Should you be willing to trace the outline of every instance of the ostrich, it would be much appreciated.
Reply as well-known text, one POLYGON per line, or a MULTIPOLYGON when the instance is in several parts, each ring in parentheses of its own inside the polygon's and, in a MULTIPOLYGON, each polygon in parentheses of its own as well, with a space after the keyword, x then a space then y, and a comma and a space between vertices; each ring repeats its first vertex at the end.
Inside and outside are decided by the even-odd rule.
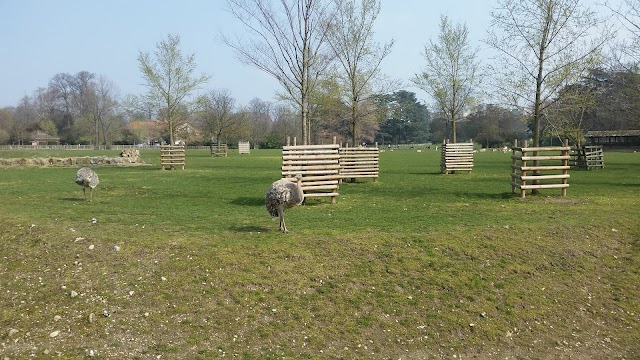
POLYGON ((272 218, 279 217, 280 221, 280 231, 284 233, 288 233, 285 223, 284 216, 285 209, 301 204, 304 199, 304 194, 302 188, 302 174, 296 174, 296 183, 283 179, 274 182, 266 194, 265 201, 266 208, 272 218))
POLYGON ((98 176, 93 170, 88 167, 83 167, 77 171, 75 183, 83 187, 83 193, 86 201, 87 200, 86 195, 86 188, 89 187, 90 189, 90 194, 89 201, 93 200, 92 199, 92 192, 94 188, 98 185, 99 181, 98 176))

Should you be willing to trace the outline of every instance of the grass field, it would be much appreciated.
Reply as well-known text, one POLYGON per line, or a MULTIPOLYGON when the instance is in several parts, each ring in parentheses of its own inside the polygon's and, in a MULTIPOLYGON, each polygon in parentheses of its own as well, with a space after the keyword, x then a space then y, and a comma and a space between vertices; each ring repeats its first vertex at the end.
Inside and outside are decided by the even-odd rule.
MULTIPOLYGON (((341 184, 337 204, 314 199, 285 213, 290 234, 281 234, 264 207, 264 196, 270 184, 280 176, 281 154, 276 150, 253 150, 250 155, 211 158, 207 151, 188 150, 185 170, 161 171, 158 151, 142 151, 147 166, 94 168, 101 178, 91 203, 83 200, 81 188, 73 183, 77 168, 0 168, 0 354, 3 359, 48 358, 187 359, 230 357, 249 359, 355 359, 505 358, 538 359, 640 359, 640 153, 606 152, 604 170, 572 170, 567 197, 559 197, 560 190, 547 190, 523 200, 511 194, 509 154, 487 152, 476 154, 473 174, 439 174, 439 152, 394 151, 380 153, 380 179, 341 184)), ((43 151, 0 152, 0 157, 112 155, 117 152, 43 151)))

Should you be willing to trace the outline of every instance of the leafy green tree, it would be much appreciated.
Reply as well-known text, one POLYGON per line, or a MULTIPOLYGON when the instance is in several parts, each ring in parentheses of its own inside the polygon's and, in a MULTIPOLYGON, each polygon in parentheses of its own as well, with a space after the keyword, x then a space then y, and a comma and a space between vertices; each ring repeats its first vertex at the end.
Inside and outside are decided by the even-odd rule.
POLYGON ((439 112, 446 118, 451 126, 451 140, 455 143, 457 139, 457 122, 462 117, 463 113, 474 100, 474 92, 478 90, 479 78, 479 64, 476 59, 477 49, 470 47, 469 32, 466 25, 455 25, 445 16, 441 16, 440 31, 437 41, 432 40, 425 46, 424 55, 426 62, 426 68, 413 79, 414 84, 431 95, 435 101, 439 112))
POLYGON ((466 117, 465 122, 464 131, 462 131, 463 136, 472 139, 476 142, 481 144, 485 147, 501 147, 507 144, 511 144, 514 139, 524 140, 529 137, 527 125, 522 118, 520 114, 500 106, 493 104, 478 106, 478 107, 466 117))
POLYGON ((429 141, 429 128, 430 114, 426 106, 417 100, 415 93, 402 90, 386 95, 381 95, 376 98, 376 103, 379 109, 379 113, 381 117, 380 127, 376 136, 376 141, 381 144, 423 143, 429 141))
POLYGON ((547 109, 557 97, 558 93, 564 86, 574 83, 584 76, 587 70, 594 67, 601 61, 600 50, 611 36, 602 28, 603 22, 596 12, 583 5, 580 0, 498 0, 497 8, 492 13, 491 31, 486 42, 500 54, 491 68, 496 80, 495 93, 506 102, 524 110, 531 115, 532 123, 533 146, 540 146, 541 122, 547 109))
POLYGON ((141 110, 150 110, 159 117, 159 121, 168 129, 170 143, 175 143, 174 134, 177 128, 188 122, 190 116, 200 105, 199 99, 194 97, 194 92, 207 82, 211 77, 203 73, 195 74, 196 68, 195 55, 183 55, 180 49, 180 37, 176 35, 168 35, 168 37, 157 44, 154 54, 140 52, 138 58, 139 67, 147 88, 147 93, 137 100, 136 105, 141 110))

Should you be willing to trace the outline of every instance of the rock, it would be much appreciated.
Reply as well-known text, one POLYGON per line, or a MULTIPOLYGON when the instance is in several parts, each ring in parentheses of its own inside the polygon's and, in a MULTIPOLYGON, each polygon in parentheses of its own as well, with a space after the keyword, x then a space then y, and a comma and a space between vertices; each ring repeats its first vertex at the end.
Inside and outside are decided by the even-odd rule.
POLYGON ((13 328, 9 330, 8 336, 11 337, 19 332, 17 329, 13 329, 13 328))
POLYGON ((115 245, 114 244, 113 250, 116 252, 120 251, 121 248, 119 247, 121 246, 115 245))
POLYGON ((105 309, 103 312, 103 316, 106 317, 110 317, 111 315, 109 311, 105 309))
POLYGON ((78 294, 77 292, 72 290, 71 292, 70 290, 70 296, 73 298, 79 295, 78 294))
POLYGON ((60 331, 58 330, 52 332, 48 335, 52 338, 57 337, 59 335, 60 331))
POLYGON ((95 247, 93 244, 89 246, 89 250, 93 250, 95 247))
POLYGON ((90 313, 88 319, 88 321, 90 324, 94 322, 95 318, 95 317, 94 313, 90 313))
POLYGON ((54 321, 56 321, 56 322, 61 320, 61 316, 57 315, 55 316, 54 317, 54 321))

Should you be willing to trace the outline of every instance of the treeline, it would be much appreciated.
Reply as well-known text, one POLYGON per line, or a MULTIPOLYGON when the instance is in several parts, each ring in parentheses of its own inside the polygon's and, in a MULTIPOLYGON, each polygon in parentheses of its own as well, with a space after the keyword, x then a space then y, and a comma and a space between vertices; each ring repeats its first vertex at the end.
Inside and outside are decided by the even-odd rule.
MULTIPOLYGON (((37 89, 32 95, 23 97, 17 106, 0 108, 0 144, 30 144, 40 135, 39 141, 66 144, 98 144, 102 146, 113 144, 150 144, 168 142, 167 130, 143 112, 127 106, 127 98, 119 98, 117 87, 105 77, 84 71, 74 75, 62 73, 52 77, 47 87, 37 89)), ((619 130, 640 128, 640 74, 624 70, 616 71, 592 70, 588 78, 564 88, 548 112, 543 124, 543 143, 567 137, 581 143, 585 130, 619 130)), ((283 146, 287 137, 301 137, 300 114, 293 108, 283 103, 274 103, 255 98, 246 105, 239 105, 227 90, 213 90, 201 97, 202 107, 190 115, 190 119, 177 129, 176 138, 188 144, 205 145, 215 142, 229 142, 246 141, 263 148, 277 148, 283 146)), ((389 94, 375 96, 369 101, 370 119, 357 125, 362 142, 385 144, 440 142, 450 133, 450 125, 447 120, 418 100, 413 92, 400 90, 389 94)), ((528 138, 530 134, 528 119, 521 113, 493 104, 482 104, 473 108, 458 124, 458 138, 472 139, 486 147, 500 147, 516 139, 528 138)), ((331 106, 325 96, 322 104, 316 103, 311 110, 313 143, 328 143, 335 137, 341 142, 351 142, 351 126, 348 115, 348 108, 336 100, 331 106)))

